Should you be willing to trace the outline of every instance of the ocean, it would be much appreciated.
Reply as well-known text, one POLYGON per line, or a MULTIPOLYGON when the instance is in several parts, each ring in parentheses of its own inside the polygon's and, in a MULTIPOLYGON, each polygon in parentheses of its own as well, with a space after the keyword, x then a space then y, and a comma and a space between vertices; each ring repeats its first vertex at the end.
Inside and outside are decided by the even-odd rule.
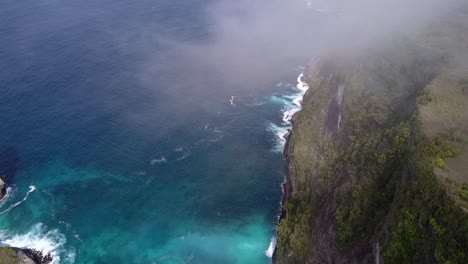
POLYGON ((305 68, 295 65, 284 65, 284 72, 261 87, 225 88, 214 75, 199 76, 207 82, 188 84, 182 81, 189 72, 185 59, 174 55, 174 51, 160 39, 197 44, 209 42, 213 21, 207 20, 203 12, 212 1, 195 0, 179 1, 156 0, 152 1, 106 0, 101 1, 3 0, 0 9, 0 168, 9 185, 8 194, 0 204, 0 242, 4 245, 35 248, 51 255, 56 263, 269 263, 274 245, 275 226, 280 212, 281 186, 286 172, 282 151, 291 116, 300 106, 300 100, 306 88, 298 77, 305 68))

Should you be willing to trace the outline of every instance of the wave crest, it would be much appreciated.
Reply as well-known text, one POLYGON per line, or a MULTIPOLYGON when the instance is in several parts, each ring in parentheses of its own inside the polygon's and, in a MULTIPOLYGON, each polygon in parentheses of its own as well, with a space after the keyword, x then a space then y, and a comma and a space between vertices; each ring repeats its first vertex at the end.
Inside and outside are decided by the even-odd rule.
POLYGON ((49 230, 41 223, 37 223, 30 229, 28 233, 22 234, 12 234, 7 231, 4 232, 0 232, 0 239, 4 245, 21 248, 31 248, 42 252, 45 254, 49 254, 53 257, 52 264, 67 263, 74 263, 76 253, 74 249, 66 250, 65 246, 66 240, 65 235, 61 234, 58 229, 49 230), (67 257, 61 261, 60 254, 63 254, 67 257))

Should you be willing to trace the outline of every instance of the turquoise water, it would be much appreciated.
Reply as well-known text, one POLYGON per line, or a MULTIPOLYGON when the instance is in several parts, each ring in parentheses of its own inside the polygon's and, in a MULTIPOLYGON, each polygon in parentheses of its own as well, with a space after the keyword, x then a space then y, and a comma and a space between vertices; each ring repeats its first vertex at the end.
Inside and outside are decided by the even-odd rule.
POLYGON ((243 89, 224 87, 215 78, 201 88, 194 84, 187 86, 177 80, 184 74, 183 59, 179 59, 164 47, 151 44, 151 54, 157 58, 150 67, 159 69, 143 79, 148 42, 146 30, 190 42, 203 42, 210 38, 209 22, 203 19, 203 9, 209 2, 196 0, 177 3, 170 1, 89 1, 47 2, 5 0, 0 11, 0 88, 0 169, 10 184, 8 196, 0 205, 0 242, 11 246, 32 247, 52 254, 56 263, 270 263, 266 251, 270 245, 278 215, 284 169, 281 134, 290 126, 282 120, 284 110, 289 110, 297 93, 295 79, 302 69, 285 65, 286 74, 262 86, 243 89))

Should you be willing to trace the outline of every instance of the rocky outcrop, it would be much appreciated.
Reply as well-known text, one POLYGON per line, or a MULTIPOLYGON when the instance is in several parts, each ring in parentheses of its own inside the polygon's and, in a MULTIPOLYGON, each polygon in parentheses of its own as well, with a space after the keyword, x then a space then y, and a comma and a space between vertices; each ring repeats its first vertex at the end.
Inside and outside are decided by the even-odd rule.
POLYGON ((19 261, 18 259, 18 263, 25 264, 37 264, 37 262, 35 261, 24 252, 22 250, 18 249, 16 251, 19 261))
POLYGON ((5 181, 0 177, 0 200, 4 198, 6 194, 7 189, 7 185, 5 181))
POLYGON ((0 263, 3 264, 48 264, 52 262, 52 258, 49 253, 45 255, 41 252, 33 249, 25 249, 13 247, 0 247, 0 263))

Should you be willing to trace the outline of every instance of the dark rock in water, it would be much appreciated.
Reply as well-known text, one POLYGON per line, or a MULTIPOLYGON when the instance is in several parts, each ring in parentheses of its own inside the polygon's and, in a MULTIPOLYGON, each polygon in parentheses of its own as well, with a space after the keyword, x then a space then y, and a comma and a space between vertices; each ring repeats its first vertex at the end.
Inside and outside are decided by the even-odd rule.
POLYGON ((0 178, 0 200, 3 199, 6 194, 6 187, 7 187, 5 182, 1 179, 3 178, 0 178))
POLYGON ((17 149, 14 147, 9 147, 1 146, 0 149, 0 175, 4 181, 10 184, 14 183, 14 177, 18 168, 19 161, 19 157, 17 149))
POLYGON ((17 250, 23 254, 29 259, 33 261, 33 263, 42 264, 48 264, 52 262, 52 258, 50 254, 45 254, 44 256, 43 252, 42 252, 38 250, 27 248, 19 249, 15 248, 15 250, 17 250))
POLYGON ((5 264, 48 264, 52 262, 52 258, 50 254, 45 255, 40 251, 32 249, 24 248, 26 249, 11 247, 0 247, 0 263, 5 264))

